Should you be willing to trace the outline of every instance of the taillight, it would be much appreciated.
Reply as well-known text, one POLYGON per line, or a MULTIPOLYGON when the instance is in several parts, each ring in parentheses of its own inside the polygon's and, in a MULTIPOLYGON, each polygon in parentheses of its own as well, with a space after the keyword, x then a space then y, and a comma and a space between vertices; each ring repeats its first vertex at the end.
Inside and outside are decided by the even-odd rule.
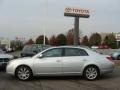
POLYGON ((113 57, 110 56, 106 57, 108 60, 113 62, 112 58, 113 57))

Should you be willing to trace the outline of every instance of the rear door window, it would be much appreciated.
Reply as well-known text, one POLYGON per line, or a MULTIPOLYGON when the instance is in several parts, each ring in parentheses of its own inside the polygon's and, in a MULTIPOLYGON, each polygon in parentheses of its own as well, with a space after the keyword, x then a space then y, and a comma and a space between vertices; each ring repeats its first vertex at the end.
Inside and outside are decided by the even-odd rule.
POLYGON ((65 56, 88 56, 88 54, 85 50, 81 49, 73 48, 66 48, 65 51, 65 56))

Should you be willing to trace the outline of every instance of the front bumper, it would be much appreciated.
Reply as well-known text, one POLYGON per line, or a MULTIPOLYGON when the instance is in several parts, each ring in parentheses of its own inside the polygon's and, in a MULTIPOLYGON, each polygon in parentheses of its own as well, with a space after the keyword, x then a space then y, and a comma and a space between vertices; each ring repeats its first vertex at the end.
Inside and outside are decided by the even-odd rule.
POLYGON ((7 65, 6 69, 6 73, 12 75, 16 74, 15 73, 14 68, 12 65, 7 65))

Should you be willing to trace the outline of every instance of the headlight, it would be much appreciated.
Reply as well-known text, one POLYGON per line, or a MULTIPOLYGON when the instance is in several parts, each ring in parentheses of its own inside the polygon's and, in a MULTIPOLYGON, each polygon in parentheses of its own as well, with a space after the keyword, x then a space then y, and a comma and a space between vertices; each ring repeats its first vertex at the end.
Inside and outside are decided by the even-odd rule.
POLYGON ((8 65, 12 62, 10 61, 6 64, 8 65))

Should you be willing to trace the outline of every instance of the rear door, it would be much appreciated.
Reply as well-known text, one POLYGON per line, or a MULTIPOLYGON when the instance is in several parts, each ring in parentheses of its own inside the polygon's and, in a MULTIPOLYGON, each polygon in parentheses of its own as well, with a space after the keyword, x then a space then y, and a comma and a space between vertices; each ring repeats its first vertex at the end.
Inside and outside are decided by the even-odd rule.
POLYGON ((77 73, 81 73, 81 70, 86 61, 87 57, 88 59, 88 54, 85 50, 77 48, 65 48, 64 51, 64 56, 62 60, 63 60, 62 66, 63 68, 63 73, 65 74, 69 73, 73 74, 77 73))

